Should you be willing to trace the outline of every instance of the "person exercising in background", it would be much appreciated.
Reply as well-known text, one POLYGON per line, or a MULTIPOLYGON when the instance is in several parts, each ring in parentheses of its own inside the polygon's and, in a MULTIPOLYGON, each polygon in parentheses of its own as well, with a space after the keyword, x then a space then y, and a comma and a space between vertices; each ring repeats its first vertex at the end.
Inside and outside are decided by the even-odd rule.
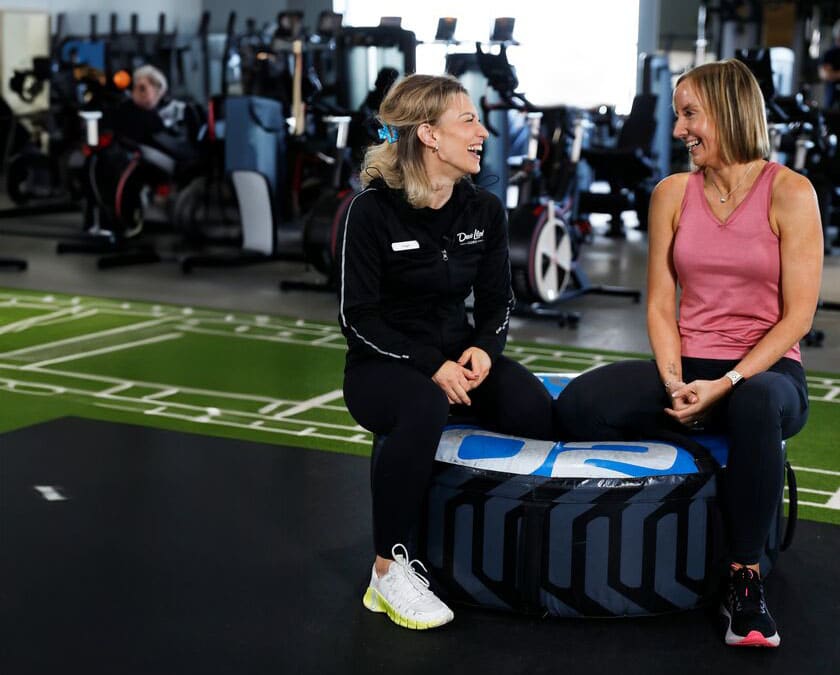
POLYGON ((824 104, 825 110, 829 110, 833 108, 840 109, 840 20, 835 22, 832 30, 833 44, 823 55, 819 67, 819 78, 825 82, 825 93, 824 104))
POLYGON ((136 69, 132 76, 131 96, 120 104, 114 116, 113 129, 117 136, 134 140, 141 143, 151 143, 154 135, 165 131, 166 127, 158 109, 158 107, 167 91, 167 80, 161 71, 150 65, 145 65, 136 69))
POLYGON ((348 344, 343 393, 349 412, 360 425, 385 438, 372 460, 371 474, 375 560, 363 604, 373 612, 385 612, 392 621, 407 628, 424 629, 446 624, 454 613, 430 589, 411 550, 440 438, 451 412, 471 412, 483 426, 498 432, 544 439, 553 439, 552 399, 539 380, 522 365, 502 355, 513 305, 505 208, 494 195, 477 187, 466 177, 479 172, 482 147, 488 135, 464 86, 450 76, 411 75, 392 87, 379 108, 382 144, 369 148, 360 173, 364 189, 351 201, 339 247, 340 291, 339 321, 348 344), (472 291, 474 298, 473 323, 468 320, 465 302, 472 291))
MULTIPOLYGON (((186 113, 187 107, 185 103, 176 99, 167 99, 168 84, 165 75, 157 68, 148 64, 138 68, 133 72, 132 79, 131 97, 121 102, 114 114, 112 126, 116 137, 159 148, 179 160, 191 159, 195 157, 197 139, 190 136, 195 132, 187 125, 186 113)), ((194 120, 192 126, 196 126, 199 122, 194 120)))

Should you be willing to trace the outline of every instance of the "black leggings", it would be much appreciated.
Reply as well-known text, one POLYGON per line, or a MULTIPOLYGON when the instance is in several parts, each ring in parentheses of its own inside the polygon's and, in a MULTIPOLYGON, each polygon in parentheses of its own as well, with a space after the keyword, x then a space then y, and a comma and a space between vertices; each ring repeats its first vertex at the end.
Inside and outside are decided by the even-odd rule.
MULTIPOLYGON (((723 504, 730 529, 730 551, 734 561, 743 564, 755 564, 761 556, 783 489, 783 454, 780 441, 797 433, 805 424, 808 414, 808 396, 804 370, 798 362, 784 358, 768 370, 743 381, 713 408, 704 421, 704 431, 727 435, 729 448, 723 504)), ((628 361, 613 364, 590 371, 572 380, 554 404, 557 422, 567 440, 626 440, 654 438, 663 430, 686 433, 686 428, 663 413, 669 402, 655 364, 650 361, 628 361)), ((717 379, 736 365, 737 361, 690 358, 683 357, 683 381, 717 379)))
POLYGON ((345 373, 344 398, 350 413, 359 424, 376 434, 387 436, 373 462, 371 470, 374 544, 377 555, 390 559, 392 546, 397 543, 409 544, 414 536, 431 475, 437 447, 450 413, 472 415, 483 427, 503 433, 545 439, 552 439, 552 399, 539 380, 522 365, 501 355, 495 361, 486 380, 476 389, 469 393, 472 406, 450 405, 444 392, 427 376, 410 366, 396 362, 376 360, 356 364, 345 373))

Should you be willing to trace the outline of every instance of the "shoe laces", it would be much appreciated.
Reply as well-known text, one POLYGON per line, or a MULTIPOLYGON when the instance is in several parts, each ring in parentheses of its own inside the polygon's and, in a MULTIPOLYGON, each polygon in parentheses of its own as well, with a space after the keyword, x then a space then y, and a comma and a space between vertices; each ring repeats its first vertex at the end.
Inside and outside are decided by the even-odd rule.
POLYGON ((411 560, 404 545, 400 544, 395 544, 392 548, 393 564, 399 565, 408 580, 415 589, 422 594, 426 593, 429 588, 430 582, 415 569, 415 565, 421 569, 424 573, 428 574, 428 570, 422 562, 416 559, 411 560))
POLYGON ((766 610, 762 583, 758 573, 747 567, 733 568, 730 590, 731 601, 735 611, 740 612, 747 610, 752 610, 764 614, 766 610))

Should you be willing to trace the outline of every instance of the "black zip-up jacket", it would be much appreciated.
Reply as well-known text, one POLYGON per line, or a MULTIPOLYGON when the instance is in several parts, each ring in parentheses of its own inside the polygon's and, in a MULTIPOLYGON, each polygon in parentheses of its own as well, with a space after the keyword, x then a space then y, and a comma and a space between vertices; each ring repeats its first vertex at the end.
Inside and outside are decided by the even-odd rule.
POLYGON ((348 343, 347 368, 369 358, 390 359, 405 362, 431 377, 448 360, 457 360, 465 349, 473 345, 485 350, 493 361, 503 350, 514 299, 511 285, 506 214, 498 198, 465 179, 453 186, 454 214, 450 229, 438 239, 423 221, 424 209, 413 209, 401 191, 391 189, 379 178, 351 201, 339 245, 340 283, 339 321, 348 343), (473 325, 468 321, 465 302, 472 291, 474 295, 473 325))

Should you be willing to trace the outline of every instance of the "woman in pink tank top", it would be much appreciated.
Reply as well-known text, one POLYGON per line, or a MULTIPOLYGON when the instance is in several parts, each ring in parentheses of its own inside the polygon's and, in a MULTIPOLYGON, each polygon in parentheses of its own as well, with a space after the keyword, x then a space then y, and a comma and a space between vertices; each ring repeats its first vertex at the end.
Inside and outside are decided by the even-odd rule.
POLYGON ((554 405, 557 418, 572 440, 622 440, 704 429, 726 435, 729 449, 722 502, 729 529, 730 572, 721 606, 726 622, 726 644, 776 647, 780 643, 776 625, 766 607, 759 563, 782 497, 784 457, 782 440, 800 431, 808 416, 808 393, 797 342, 810 330, 819 292, 823 251, 821 222, 815 192, 806 177, 765 159, 770 154, 763 97, 755 78, 741 61, 728 60, 699 66, 679 77, 673 97, 676 120, 673 135, 685 144, 696 170, 667 177, 656 187, 650 203, 647 318, 654 362, 623 362, 599 368, 573 380, 554 405))

